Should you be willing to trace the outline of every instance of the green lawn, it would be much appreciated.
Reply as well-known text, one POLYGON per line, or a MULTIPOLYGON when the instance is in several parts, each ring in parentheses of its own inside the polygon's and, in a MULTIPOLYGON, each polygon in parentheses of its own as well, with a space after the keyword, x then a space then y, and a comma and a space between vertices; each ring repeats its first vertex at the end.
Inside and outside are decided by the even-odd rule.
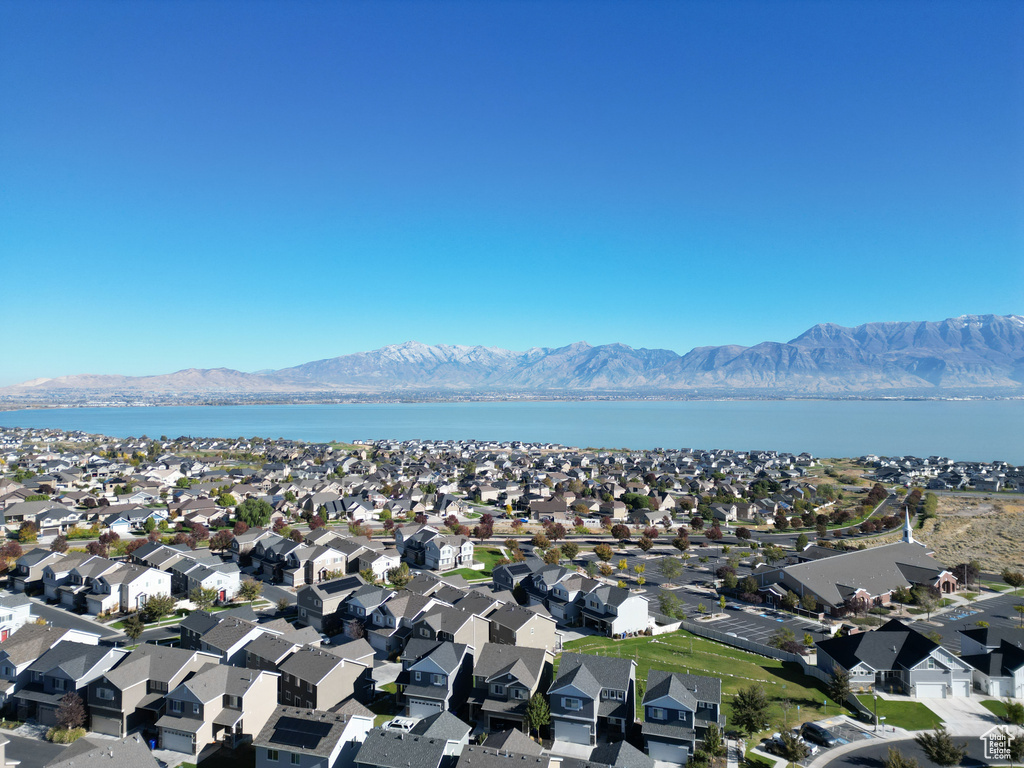
MULTIPOLYGON (((723 704, 727 704, 739 689, 755 683, 762 685, 773 703, 769 711, 771 730, 779 730, 785 714, 779 703, 788 699, 791 705, 786 720, 789 727, 839 713, 853 714, 828 699, 824 683, 805 675, 798 665, 764 657, 724 645, 680 631, 652 638, 644 637, 614 641, 609 638, 589 637, 565 643, 565 650, 583 653, 634 658, 637 662, 636 676, 638 683, 645 680, 651 668, 684 673, 709 675, 722 678, 723 704)), ((637 695, 637 710, 642 713, 642 689, 637 695)))
POLYGON ((1004 701, 994 700, 984 700, 980 702, 980 704, 997 716, 1005 719, 1006 715, 1006 707, 1004 701))
MULTIPOLYGON (((877 702, 877 713, 879 718, 885 717, 885 725, 903 728, 910 731, 935 729, 944 722, 924 704, 917 702, 893 701, 879 698, 877 702)), ((874 700, 872 695, 862 695, 857 698, 869 711, 874 712, 874 700)))
POLYGON ((477 547, 474 551, 474 561, 483 563, 485 567, 480 573, 489 577, 498 560, 504 557, 500 549, 492 547, 485 548, 481 547, 477 547))
POLYGON ((395 701, 397 692, 397 685, 394 683, 389 683, 380 687, 380 690, 387 694, 371 704, 369 708, 375 714, 374 727, 377 727, 393 719, 398 713, 395 701))
POLYGON ((982 582, 983 586, 991 590, 999 592, 1004 592, 1009 590, 1012 588, 1010 586, 1004 583, 991 582, 982 582))
POLYGON ((462 568, 444 572, 441 576, 461 576, 468 581, 483 581, 491 579, 489 575, 485 575, 484 571, 478 571, 467 568, 462 568))

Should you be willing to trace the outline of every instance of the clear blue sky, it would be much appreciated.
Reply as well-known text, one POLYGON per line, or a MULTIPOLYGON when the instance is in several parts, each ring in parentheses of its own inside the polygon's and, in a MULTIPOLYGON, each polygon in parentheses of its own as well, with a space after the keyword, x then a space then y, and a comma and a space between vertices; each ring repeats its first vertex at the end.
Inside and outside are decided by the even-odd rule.
POLYGON ((163 373, 186 367, 275 368, 406 341, 524 347, 613 342, 686 351, 699 345, 791 339, 816 322, 937 319, 968 313, 1024 314, 1024 3, 1014 2, 662 2, 526 1, 407 2, 197 1, 116 2, 9 0, 0 6, 0 313, 7 339, 0 384, 71 373, 163 373))

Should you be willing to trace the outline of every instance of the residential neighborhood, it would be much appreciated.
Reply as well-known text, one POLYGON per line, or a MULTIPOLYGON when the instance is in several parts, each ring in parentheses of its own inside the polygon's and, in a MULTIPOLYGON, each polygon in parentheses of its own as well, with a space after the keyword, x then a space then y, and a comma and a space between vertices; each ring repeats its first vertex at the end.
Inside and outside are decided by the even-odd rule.
POLYGON ((899 477, 884 473, 891 461, 866 456, 839 472, 809 454, 680 450, 621 452, 581 451, 554 445, 412 441, 316 445, 284 440, 108 439, 78 433, 0 429, 6 589, 0 595, 0 702, 18 740, 76 731, 91 740, 118 739, 127 753, 143 744, 158 765, 215 765, 230 754, 257 766, 509 766, 509 761, 621 768, 737 764, 751 755, 806 749, 809 761, 818 747, 800 730, 803 724, 824 723, 848 742, 877 731, 879 696, 890 712, 938 701, 976 709, 1024 696, 1024 660, 1013 573, 987 577, 970 564, 941 562, 914 534, 928 510, 921 466, 999 476, 1003 489, 1020 481, 1013 466, 968 469, 946 461, 902 462, 899 477), (767 687, 759 721, 748 720, 740 703, 751 685, 767 687), (799 690, 818 703, 791 712, 788 702, 799 690))

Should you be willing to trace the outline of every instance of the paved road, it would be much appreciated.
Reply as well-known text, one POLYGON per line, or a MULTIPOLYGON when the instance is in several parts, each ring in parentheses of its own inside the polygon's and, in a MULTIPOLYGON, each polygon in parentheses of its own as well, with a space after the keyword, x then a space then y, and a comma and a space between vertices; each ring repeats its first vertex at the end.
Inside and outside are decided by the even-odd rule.
MULTIPOLYGON (((921 766, 934 766, 913 739, 902 740, 872 741, 865 746, 842 754, 824 764, 830 768, 881 768, 890 747, 897 749, 906 756, 916 759, 921 766)), ((984 759, 984 745, 978 737, 957 738, 957 742, 966 742, 968 747, 967 756, 960 764, 961 768, 973 768, 992 765, 991 761, 984 759)))
POLYGON ((4 736, 11 741, 6 748, 6 759, 20 761, 20 768, 40 768, 54 760, 67 746, 53 744, 41 740, 24 737, 5 732, 4 736))
POLYGON ((69 628, 91 633, 99 634, 102 639, 109 639, 124 638, 122 634, 99 623, 77 615, 65 608, 47 605, 44 601, 36 598, 30 598, 33 603, 31 610, 33 615, 42 617, 56 626, 69 628))

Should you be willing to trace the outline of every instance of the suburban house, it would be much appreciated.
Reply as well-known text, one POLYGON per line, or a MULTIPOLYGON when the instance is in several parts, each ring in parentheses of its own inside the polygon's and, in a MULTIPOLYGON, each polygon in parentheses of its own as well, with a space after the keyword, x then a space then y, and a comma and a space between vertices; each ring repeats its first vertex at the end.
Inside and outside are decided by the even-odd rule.
POLYGON ((135 649, 114 668, 89 683, 86 701, 91 712, 90 731, 121 737, 139 727, 155 725, 157 719, 163 714, 164 698, 168 692, 207 663, 217 663, 216 657, 198 652, 144 643, 135 649))
POLYGON ((356 574, 304 586, 297 591, 297 604, 299 620, 321 632, 325 631, 324 620, 335 615, 346 598, 354 591, 365 585, 363 579, 356 574))
POLYGON ((763 591, 790 590, 802 598, 809 593, 828 615, 835 616, 889 604, 893 592, 898 588, 933 587, 944 595, 955 592, 958 586, 956 577, 930 555, 925 547, 912 541, 903 541, 877 547, 847 552, 836 551, 833 555, 810 561, 779 567, 760 568, 754 575, 763 591))
POLYGON ((419 718, 427 717, 443 710, 458 711, 466 702, 472 681, 473 655, 467 645, 448 642, 413 639, 406 646, 402 661, 402 669, 396 681, 400 698, 405 704, 407 716, 419 718))
POLYGON ((125 650, 71 641, 63 641, 46 651, 27 667, 27 681, 24 686, 14 692, 12 697, 19 720, 35 719, 42 725, 55 725, 60 701, 67 693, 78 693, 84 701, 87 697, 86 687, 90 682, 113 668, 129 653, 125 650))
POLYGON ((650 625, 648 597, 634 593, 628 589, 616 586, 602 584, 585 594, 581 606, 581 615, 584 626, 596 629, 611 637, 620 636, 630 633, 643 633, 650 625))
POLYGON ((1000 697, 1024 698, 1024 633, 1020 629, 987 627, 960 631, 961 641, 961 660, 972 666, 973 688, 987 696, 1000 697))
POLYGON ((555 740, 587 745, 596 745, 598 733, 605 734, 610 739, 623 739, 635 720, 635 678, 636 662, 631 659, 593 656, 573 653, 562 653, 557 677, 549 688, 550 711, 555 740))
POLYGON ((535 567, 532 562, 513 562, 494 567, 492 571, 492 580, 496 588, 503 590, 512 591, 518 583, 531 576, 535 567))
POLYGON ((142 609, 149 597, 171 594, 171 575, 167 572, 147 567, 119 562, 118 567, 108 570, 93 580, 91 593, 84 595, 88 614, 95 615, 108 612, 128 612, 142 609))
POLYGON ((410 734, 446 742, 445 755, 451 757, 458 757, 468 744, 473 727, 464 722, 454 715, 447 711, 443 711, 420 720, 410 729, 410 734))
POLYGON ((440 571, 444 571, 472 565, 475 546, 469 537, 444 534, 429 526, 423 526, 420 530, 403 540, 398 548, 403 560, 414 568, 423 568, 440 571))
POLYGON ((561 634, 556 629, 555 619, 531 609, 522 607, 513 603, 506 603, 486 616, 490 626, 489 642, 494 643, 543 649, 553 653, 561 649, 561 634))
POLYGON ((882 690, 893 691, 920 698, 970 697, 972 677, 971 667, 922 634, 894 619, 877 629, 840 638, 827 639, 817 643, 817 667, 830 676, 836 667, 848 673, 852 690, 882 690))
POLYGON ((305 646, 294 653, 280 665, 281 679, 280 703, 289 706, 304 707, 308 709, 329 709, 349 698, 366 701, 373 687, 372 674, 372 663, 344 658, 334 653, 309 646, 305 646))
MULTIPOLYGON (((61 751, 54 759, 47 763, 43 768, 79 768, 83 766, 128 766, 132 768, 160 768, 161 765, 153 755, 149 747, 138 733, 118 740, 83 737, 61 751)), ((8 765, 13 766, 16 762, 5 762, 0 747, 0 766, 8 765)))
POLYGON ((650 758, 685 766, 700 746, 709 725, 714 724, 720 728, 724 726, 721 708, 721 682, 719 678, 678 673, 652 669, 648 672, 646 692, 643 701, 644 717, 642 729, 646 751, 650 758))
POLYGON ((464 644, 474 649, 480 648, 488 641, 490 629, 488 620, 470 611, 443 604, 436 604, 423 613, 412 624, 412 636, 418 638, 464 644))
POLYGON ((61 553, 48 551, 40 548, 36 548, 24 553, 17 561, 11 572, 10 583, 10 590, 17 592, 29 590, 41 589, 43 584, 43 571, 46 566, 57 562, 66 556, 61 553))
POLYGON ((551 682, 553 659, 552 653, 540 648, 522 647, 489 643, 484 645, 476 657, 473 670, 474 685, 469 697, 469 719, 481 723, 486 731, 498 731, 509 729, 525 730, 524 724, 526 704, 535 693, 546 691, 551 682))
POLYGON ((373 727, 374 715, 360 706, 361 712, 331 712, 284 706, 278 706, 257 736, 253 739, 256 755, 255 768, 281 768, 285 766, 299 766, 303 768, 345 768, 351 764, 367 734, 373 727))
POLYGON ((65 641, 94 645, 98 645, 99 635, 50 625, 27 623, 0 644, 0 708, 6 708, 14 694, 30 681, 29 666, 50 649, 65 641))
POLYGON ((211 663, 202 667, 191 677, 175 686, 166 696, 164 713, 156 723, 160 748, 198 756, 211 744, 221 742, 233 748, 244 743, 261 730, 277 707, 277 674, 211 663))
POLYGON ((413 631, 411 626, 423 613, 440 602, 433 597, 414 593, 406 589, 377 606, 372 612, 369 623, 365 625, 366 637, 373 648, 390 654, 400 652, 413 631))
POLYGON ((32 603, 25 594, 5 594, 0 599, 0 642, 5 641, 19 629, 32 619, 31 611, 32 603))

